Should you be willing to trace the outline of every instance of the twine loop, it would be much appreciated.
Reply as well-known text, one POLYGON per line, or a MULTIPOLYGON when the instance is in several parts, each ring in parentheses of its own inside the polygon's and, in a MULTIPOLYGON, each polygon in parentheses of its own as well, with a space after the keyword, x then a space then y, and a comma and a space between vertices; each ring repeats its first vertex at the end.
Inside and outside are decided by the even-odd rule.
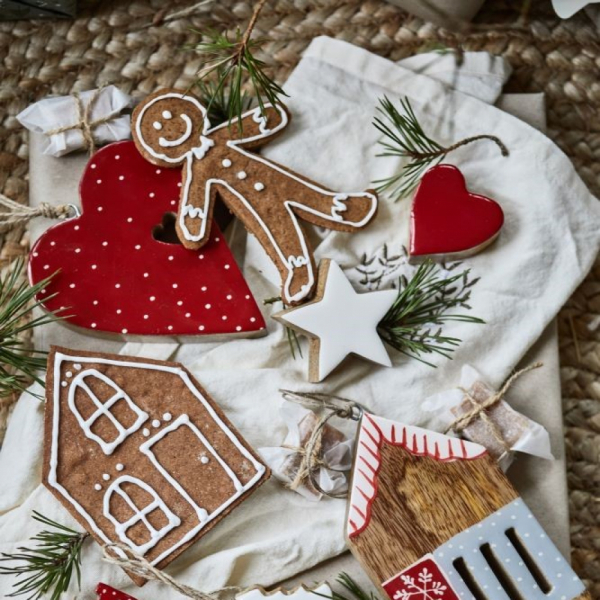
POLYGON ((296 392, 288 390, 279 390, 285 400, 297 403, 314 410, 324 409, 328 412, 320 416, 304 447, 283 446, 293 451, 301 457, 301 461, 294 479, 287 486, 290 490, 295 490, 308 483, 322 495, 332 498, 344 498, 348 495, 344 492, 333 493, 323 490, 315 477, 316 471, 320 466, 336 472, 344 472, 344 469, 337 469, 330 466, 323 460, 322 453, 323 433, 328 422, 334 417, 358 421, 364 412, 368 412, 366 408, 354 401, 337 396, 320 393, 296 392))
POLYGON ((91 120, 91 113, 97 101, 105 87, 103 86, 94 91, 88 102, 84 105, 79 93, 74 91, 71 95, 74 100, 77 113, 77 121, 72 124, 59 127, 45 132, 45 134, 50 136, 72 130, 81 130, 85 148, 89 151, 90 155, 94 153, 96 149, 96 144, 93 134, 93 130, 98 126, 115 119, 117 115, 110 114, 110 115, 93 120, 91 120))
POLYGON ((456 419, 446 428, 445 433, 453 431, 458 435, 475 420, 480 419, 486 424, 495 440, 504 448, 504 453, 497 459, 500 461, 506 456, 512 453, 511 447, 504 438, 498 425, 493 421, 487 411, 505 398, 506 394, 515 381, 523 375, 544 365, 542 362, 537 362, 529 366, 519 370, 509 377, 500 389, 481 402, 474 398, 468 390, 462 387, 458 388, 470 402, 472 406, 470 410, 456 419))
POLYGON ((170 587, 181 594, 195 600, 218 600, 219 595, 224 592, 238 592, 242 589, 238 587, 226 587, 207 593, 178 582, 173 578, 163 571, 150 564, 145 558, 135 553, 128 547, 119 543, 110 543, 103 546, 103 560, 111 564, 116 565, 121 567, 130 573, 145 578, 143 579, 158 581, 170 587))
POLYGON ((23 224, 36 217, 43 217, 51 219, 63 219, 80 216, 79 208, 73 204, 68 204, 54 205, 44 202, 36 207, 30 207, 17 202, 0 193, 0 205, 9 210, 0 213, 0 226, 10 227, 23 224))

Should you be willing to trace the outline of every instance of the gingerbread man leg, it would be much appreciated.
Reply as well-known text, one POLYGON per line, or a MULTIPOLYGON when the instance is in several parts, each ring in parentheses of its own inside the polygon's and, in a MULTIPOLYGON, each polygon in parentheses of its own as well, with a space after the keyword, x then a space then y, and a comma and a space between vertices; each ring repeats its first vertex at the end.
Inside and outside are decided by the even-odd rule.
POLYGON ((240 192, 223 182, 211 185, 212 190, 217 189, 219 194, 230 209, 243 223, 248 232, 256 236, 280 273, 282 280, 282 300, 289 305, 297 304, 311 297, 315 284, 315 267, 309 243, 296 215, 282 201, 270 201, 256 205, 251 205, 240 192))

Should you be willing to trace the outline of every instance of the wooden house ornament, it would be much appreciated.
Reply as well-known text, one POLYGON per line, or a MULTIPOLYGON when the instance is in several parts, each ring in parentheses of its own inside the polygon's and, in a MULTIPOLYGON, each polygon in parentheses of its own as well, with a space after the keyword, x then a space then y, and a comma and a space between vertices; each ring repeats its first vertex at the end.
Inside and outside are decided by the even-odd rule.
MULTIPOLYGON (((82 526, 102 545, 113 542, 124 544, 158 568, 164 567, 207 532, 259 487, 269 477, 269 471, 249 445, 245 442, 208 394, 181 364, 133 357, 70 350, 54 347, 49 354, 46 390, 44 484, 82 526)), ((132 577, 140 586, 144 579, 132 577)))
POLYGON ((361 421, 357 442, 346 529, 349 547, 376 585, 392 600, 592 600, 583 584, 553 544, 493 459, 481 445, 366 414, 361 421))

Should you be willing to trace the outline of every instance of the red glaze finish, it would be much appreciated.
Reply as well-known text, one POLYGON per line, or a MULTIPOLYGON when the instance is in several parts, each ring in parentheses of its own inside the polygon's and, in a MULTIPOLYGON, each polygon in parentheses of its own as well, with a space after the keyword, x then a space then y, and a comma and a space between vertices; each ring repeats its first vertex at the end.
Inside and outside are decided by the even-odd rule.
POLYGON ((64 308, 68 323, 94 331, 120 334, 166 336, 179 335, 214 335, 256 333, 265 328, 264 319, 218 227, 213 223, 210 241, 199 251, 186 250, 182 245, 157 241, 153 236, 153 228, 161 225, 164 214, 177 211, 181 175, 179 171, 157 168, 140 155, 132 141, 110 144, 98 152, 89 160, 80 185, 83 214, 49 228, 32 248, 29 261, 29 277, 32 285, 59 270, 40 298, 47 310, 64 308))
POLYGON ((102 583, 99 583, 96 588, 97 600, 137 600, 132 596, 131 596, 102 583))
POLYGON ((413 201, 411 217, 410 255, 415 257, 433 255, 473 254, 497 236, 504 222, 504 214, 498 203, 489 198, 471 193, 467 190, 464 176, 456 166, 443 164, 431 168, 424 174, 413 201))

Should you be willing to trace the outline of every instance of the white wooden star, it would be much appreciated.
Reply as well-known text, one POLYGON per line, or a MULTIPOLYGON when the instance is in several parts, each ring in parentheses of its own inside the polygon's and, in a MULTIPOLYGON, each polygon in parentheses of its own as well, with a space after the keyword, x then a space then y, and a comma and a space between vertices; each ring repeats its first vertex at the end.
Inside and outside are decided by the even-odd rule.
POLYGON ((319 265, 318 284, 315 299, 301 306, 284 310, 273 317, 287 326, 310 337, 309 352, 309 382, 320 382, 351 353, 385 366, 391 366, 390 358, 382 341, 377 332, 377 326, 397 298, 397 291, 393 290, 380 291, 360 294, 356 292, 337 263, 325 258, 319 265))
POLYGON ((577 12, 588 5, 597 3, 600 0, 552 0, 552 4, 555 11, 560 18, 565 19, 569 18, 577 12))

